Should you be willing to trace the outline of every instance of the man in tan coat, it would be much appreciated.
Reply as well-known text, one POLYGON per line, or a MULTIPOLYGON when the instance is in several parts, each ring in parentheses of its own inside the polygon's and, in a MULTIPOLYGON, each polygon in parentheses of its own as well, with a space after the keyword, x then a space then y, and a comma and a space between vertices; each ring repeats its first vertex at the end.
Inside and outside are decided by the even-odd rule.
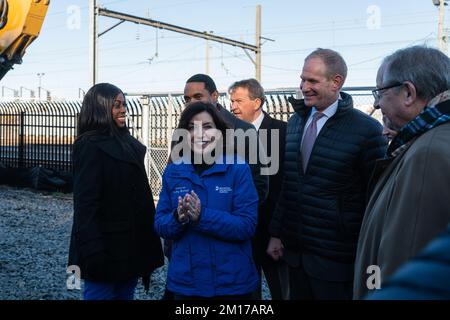
POLYGON ((450 220, 450 59, 438 50, 419 46, 399 50, 384 60, 377 75, 377 89, 373 90, 376 107, 380 108, 391 130, 398 132, 388 150, 388 159, 379 162, 374 171, 371 197, 366 210, 359 238, 355 268, 354 291, 354 299, 361 299, 372 289, 382 289, 384 281, 401 265, 410 259, 432 239, 445 229, 450 220))

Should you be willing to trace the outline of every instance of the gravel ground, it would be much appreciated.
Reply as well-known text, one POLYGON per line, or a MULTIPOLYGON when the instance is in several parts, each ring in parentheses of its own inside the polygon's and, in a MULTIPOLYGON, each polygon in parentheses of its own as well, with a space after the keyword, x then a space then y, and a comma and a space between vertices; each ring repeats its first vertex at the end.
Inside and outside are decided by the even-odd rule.
MULTIPOLYGON (((70 234, 72 224, 73 206, 72 195, 44 193, 26 189, 19 189, 0 185, 0 300, 77 300, 82 298, 81 290, 68 290, 66 284, 67 279, 66 268, 70 234)), ((167 267, 165 266, 156 270, 152 275, 150 292, 146 295, 141 284, 138 285, 135 298, 139 300, 159 300, 163 295, 167 267)), ((271 299, 265 282, 263 282, 263 299, 271 299)))

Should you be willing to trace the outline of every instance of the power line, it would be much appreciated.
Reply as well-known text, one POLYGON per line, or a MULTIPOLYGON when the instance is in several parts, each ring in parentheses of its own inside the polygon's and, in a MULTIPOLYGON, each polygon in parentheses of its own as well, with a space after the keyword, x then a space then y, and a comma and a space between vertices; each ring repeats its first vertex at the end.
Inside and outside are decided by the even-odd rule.
MULTIPOLYGON (((291 25, 265 29, 265 34, 269 35, 288 34, 297 34, 314 32, 339 31, 351 29, 352 30, 359 30, 367 28, 364 26, 356 28, 353 26, 349 26, 345 28, 331 28, 311 29, 310 26, 318 26, 322 27, 330 23, 329 20, 320 22, 304 24, 291 25), (270 30, 279 30, 305 27, 309 27, 309 29, 296 31, 286 32, 271 33, 270 30)), ((387 18, 401 17, 410 18, 415 15, 426 13, 435 15, 435 11, 420 11, 407 15, 403 14, 395 15, 383 15, 383 21, 387 18)), ((346 23, 365 22, 365 19, 345 19, 343 20, 339 20, 333 21, 335 25, 339 25, 339 23, 346 23)), ((413 24, 409 21, 404 23, 387 24, 383 24, 383 28, 405 26, 413 24)), ((230 37, 242 35, 242 30, 235 30, 239 33, 226 33, 222 36, 230 37)), ((185 36, 166 36, 165 39, 177 39, 186 38, 185 36)), ((423 21, 419 22, 415 21, 414 24, 422 24, 433 23, 434 20, 430 21, 423 21)), ((123 43, 130 43, 134 40, 126 40, 124 41, 115 41, 115 44, 122 42, 123 43)), ((122 0, 108 2, 104 5, 118 3, 123 1, 122 0)), ((182 2, 185 4, 189 4, 204 1, 200 1, 182 2)), ((176 5, 171 5, 169 6, 163 6, 159 8, 171 7, 176 5)), ((66 25, 61 25, 54 28, 58 29, 66 25)), ((80 8, 84 9, 88 6, 82 6, 80 8)), ((64 52, 66 49, 58 49, 64 52)), ((60 13, 65 13, 65 11, 61 11, 60 13)), ((148 41, 153 41, 153 39, 149 39, 148 41)), ((54 50, 51 52, 55 52, 59 50, 54 50)), ((87 47, 86 45, 81 47, 87 47)), ((48 53, 42 53, 46 55, 48 53)))
MULTIPOLYGON (((365 26, 357 27, 351 26, 347 26, 349 27, 345 27, 337 28, 336 27, 330 28, 315 29, 307 30, 303 30, 287 32, 282 32, 274 33, 266 32, 267 36, 272 36, 280 34, 292 34, 313 33, 319 32, 336 31, 357 30, 363 30, 368 28, 365 26)), ((383 24, 383 28, 397 27, 402 26, 409 26, 412 24, 410 23, 398 23, 394 24, 388 24, 390 25, 383 24)), ((432 20, 428 21, 414 22, 414 25, 427 24, 433 24, 434 22, 435 21, 432 20)))
MULTIPOLYGON (((376 46, 397 44, 404 43, 414 43, 421 40, 407 40, 403 41, 390 41, 367 43, 359 43, 346 45, 336 46, 338 48, 348 48, 361 47, 376 46)), ((311 47, 309 48, 303 48, 287 50, 271 51, 265 52, 264 56, 275 56, 292 55, 309 52, 315 49, 315 47, 311 47)), ((194 58, 190 58, 176 59, 167 59, 155 62, 154 65, 161 64, 173 63, 191 61, 199 61, 203 60, 203 57, 199 58, 194 58)), ((218 56, 209 58, 212 60, 216 60, 236 58, 245 61, 247 61, 243 58, 247 57, 243 54, 233 54, 227 51, 231 56, 218 56)), ((62 69, 50 70, 45 71, 49 74, 53 73, 57 73, 69 71, 79 71, 83 70, 79 68, 62 69)), ((135 63, 120 64, 110 65, 105 65, 101 67, 103 68, 126 67, 136 65, 141 62, 135 63)), ((28 75, 32 75, 35 73, 31 73, 19 74, 15 73, 8 76, 12 77, 18 77, 28 75)), ((273 66, 267 66, 265 67, 278 68, 273 66)), ((432 40, 435 38, 427 38, 426 39, 432 40)))

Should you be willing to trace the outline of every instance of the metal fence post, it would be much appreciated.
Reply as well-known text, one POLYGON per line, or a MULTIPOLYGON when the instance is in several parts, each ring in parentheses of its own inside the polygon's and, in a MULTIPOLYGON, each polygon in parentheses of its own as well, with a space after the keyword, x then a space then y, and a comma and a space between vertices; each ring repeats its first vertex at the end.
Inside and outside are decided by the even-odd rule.
POLYGON ((173 131, 173 109, 174 111, 173 99, 172 94, 168 94, 168 99, 167 118, 167 135, 166 139, 167 143, 167 154, 169 158, 170 156, 172 139, 173 131))
POLYGON ((20 122, 19 137, 19 141, 18 160, 18 164, 19 168, 25 167, 24 166, 24 151, 25 145, 24 141, 25 137, 25 112, 21 110, 20 115, 20 122))
POLYGON ((150 176, 150 159, 151 155, 150 134, 150 107, 149 102, 150 100, 148 95, 144 95, 140 97, 140 101, 142 108, 142 143, 146 146, 147 150, 145 157, 145 167, 147 174, 147 176, 150 176))
MULTIPOLYGON (((0 129, 0 137, 4 143, 0 143, 0 161, 13 166, 26 167, 41 166, 47 168, 71 172, 73 143, 77 135, 78 119, 81 106, 80 101, 66 103, 60 102, 44 103, 37 101, 11 101, 0 103, 0 112, 5 120, 1 120, 0 129), (59 117, 70 114, 66 123, 59 117), (63 159, 58 155, 62 152, 70 154, 63 159), (47 145, 54 149, 53 153, 49 153, 47 145), (66 166, 61 167, 61 161, 68 162, 66 166), (65 144, 71 144, 66 149, 65 144)), ((141 104, 129 115, 134 117, 133 128, 147 148, 145 167, 156 200, 161 189, 161 176, 167 163, 168 155, 170 156, 172 135, 183 105, 181 93, 172 93, 152 94, 147 92, 137 94, 141 98, 139 102, 133 101, 133 106, 141 104)), ((266 90, 267 103, 266 108, 273 117, 287 121, 293 110, 287 99, 296 94, 296 88, 286 88, 274 90, 266 90)), ((381 111, 373 112, 373 97, 370 91, 372 87, 342 88, 351 93, 355 107, 369 114, 373 113, 373 117, 381 121, 381 111)), ((229 108, 229 97, 222 94, 220 97, 223 104, 229 108)))

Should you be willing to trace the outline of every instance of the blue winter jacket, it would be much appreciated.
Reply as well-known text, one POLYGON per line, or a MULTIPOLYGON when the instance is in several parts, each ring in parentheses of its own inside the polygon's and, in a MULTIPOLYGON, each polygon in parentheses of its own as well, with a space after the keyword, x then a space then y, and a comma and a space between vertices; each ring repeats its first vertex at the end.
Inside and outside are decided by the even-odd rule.
POLYGON ((156 211, 154 224, 156 232, 165 239, 173 239, 173 244, 167 279, 167 286, 170 291, 180 295, 210 297, 214 296, 247 294, 254 291, 260 282, 252 257, 251 238, 255 232, 257 219, 258 195, 252 179, 251 172, 247 164, 225 164, 215 164, 199 176, 192 165, 188 163, 169 164, 166 168, 163 177, 163 185, 156 211), (178 201, 178 196, 183 196, 193 189, 200 198, 202 207, 199 222, 183 225, 178 222, 175 217, 178 201))

